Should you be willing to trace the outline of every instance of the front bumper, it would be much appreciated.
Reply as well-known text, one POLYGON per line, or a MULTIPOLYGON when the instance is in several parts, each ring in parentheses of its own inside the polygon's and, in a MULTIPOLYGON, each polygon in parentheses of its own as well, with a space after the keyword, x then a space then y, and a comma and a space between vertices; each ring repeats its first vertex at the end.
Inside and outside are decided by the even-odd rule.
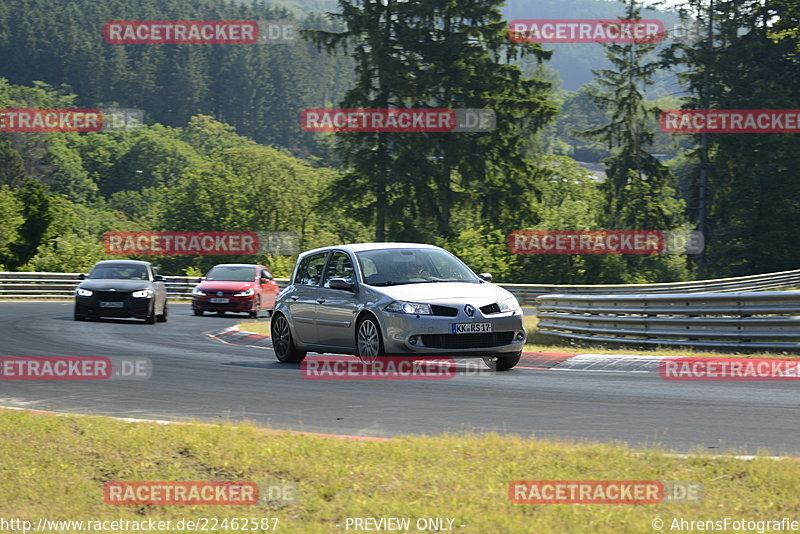
POLYGON ((387 354, 422 354, 464 356, 477 356, 518 352, 522 350, 526 341, 522 310, 484 316, 477 312, 475 317, 468 317, 461 314, 455 317, 397 314, 388 312, 382 314, 384 349, 387 354), (452 334, 453 323, 491 323, 491 331, 483 333, 452 334))
POLYGON ((102 300, 94 296, 89 297, 76 297, 75 306, 75 315, 87 317, 106 317, 129 318, 137 318, 144 319, 149 317, 153 304, 153 298, 135 298, 128 296, 123 297, 113 302, 116 307, 106 307, 101 304, 102 300))
POLYGON ((221 298, 215 296, 193 296, 192 303, 193 310, 215 312, 249 312, 253 309, 254 303, 254 296, 242 297, 227 296, 222 298, 227 298, 229 302, 225 303, 212 303, 209 299, 216 298, 221 298))

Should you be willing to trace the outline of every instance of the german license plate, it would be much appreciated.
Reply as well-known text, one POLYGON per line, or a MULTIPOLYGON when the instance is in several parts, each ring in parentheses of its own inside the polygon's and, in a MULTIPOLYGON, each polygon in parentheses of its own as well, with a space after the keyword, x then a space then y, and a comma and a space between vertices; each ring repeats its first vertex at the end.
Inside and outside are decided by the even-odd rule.
POLYGON ((492 332, 492 323, 454 323, 451 325, 453 334, 458 334, 481 333, 492 332))
POLYGON ((227 298, 212 298, 208 301, 213 304, 225 304, 229 303, 229 299, 227 298))
POLYGON ((125 303, 121 302, 113 302, 101 301, 99 304, 101 308, 123 308, 125 303))

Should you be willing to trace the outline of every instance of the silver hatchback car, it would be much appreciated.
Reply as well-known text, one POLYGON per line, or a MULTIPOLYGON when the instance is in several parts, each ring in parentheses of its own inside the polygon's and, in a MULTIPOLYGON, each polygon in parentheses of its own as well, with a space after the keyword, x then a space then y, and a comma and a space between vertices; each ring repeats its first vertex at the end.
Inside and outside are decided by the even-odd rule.
POLYGON ((526 338, 522 311, 513 294, 477 275, 451 253, 436 246, 405 243, 370 243, 320 248, 303 253, 299 258, 289 285, 278 297, 271 326, 272 340, 276 356, 280 362, 300 363, 308 352, 354 354, 364 360, 371 361, 381 356, 460 357, 482 357, 490 367, 505 372, 518 364, 526 338))

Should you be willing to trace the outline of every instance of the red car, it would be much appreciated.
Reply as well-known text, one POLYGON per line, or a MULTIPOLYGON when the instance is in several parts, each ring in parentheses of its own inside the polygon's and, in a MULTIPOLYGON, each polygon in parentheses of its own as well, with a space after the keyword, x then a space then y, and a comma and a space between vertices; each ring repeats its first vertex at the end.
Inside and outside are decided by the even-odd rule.
POLYGON ((213 267, 201 281, 192 291, 192 307, 195 315, 203 315, 205 311, 214 312, 221 315, 227 312, 238 312, 247 313, 256 319, 261 311, 266 311, 270 315, 274 307, 276 298, 280 291, 278 285, 270 271, 264 265, 246 264, 220 264, 213 267))

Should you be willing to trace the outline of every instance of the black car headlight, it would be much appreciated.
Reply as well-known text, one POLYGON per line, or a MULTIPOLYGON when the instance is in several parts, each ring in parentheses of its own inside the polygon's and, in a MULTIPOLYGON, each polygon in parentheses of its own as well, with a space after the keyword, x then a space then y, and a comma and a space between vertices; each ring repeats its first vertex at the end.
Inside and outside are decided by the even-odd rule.
POLYGON ((93 291, 79 287, 77 288, 76 289, 76 294, 77 296, 88 297, 93 295, 93 291))
POLYGON ((148 289, 139 290, 132 293, 132 297, 137 298, 152 298, 154 294, 153 290, 148 288, 148 289))

